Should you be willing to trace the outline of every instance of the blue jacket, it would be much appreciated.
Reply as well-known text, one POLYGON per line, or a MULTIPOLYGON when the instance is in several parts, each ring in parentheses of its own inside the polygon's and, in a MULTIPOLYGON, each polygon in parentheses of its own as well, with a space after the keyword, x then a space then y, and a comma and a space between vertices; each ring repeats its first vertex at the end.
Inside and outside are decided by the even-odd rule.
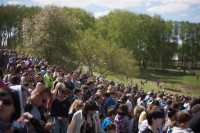
POLYGON ((116 105, 116 103, 113 99, 109 97, 107 100, 107 103, 108 107, 112 105, 116 105))
POLYGON ((111 123, 113 123, 113 120, 107 117, 108 118, 105 118, 102 122, 102 128, 105 130, 103 131, 107 131, 107 126, 111 123))

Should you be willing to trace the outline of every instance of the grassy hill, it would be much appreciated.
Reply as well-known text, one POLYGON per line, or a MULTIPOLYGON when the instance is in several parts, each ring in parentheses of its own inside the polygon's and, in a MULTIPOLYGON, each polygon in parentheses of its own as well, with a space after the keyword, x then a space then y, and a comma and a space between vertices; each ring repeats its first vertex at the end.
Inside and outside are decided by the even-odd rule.
MULTIPOLYGON (((170 89, 165 91, 174 94, 189 96, 190 96, 194 95, 195 97, 200 96, 200 79, 198 79, 194 76, 192 76, 191 72, 187 70, 186 70, 185 74, 182 70, 171 69, 167 69, 163 70, 162 68, 149 67, 146 69, 144 69, 141 71, 136 75, 130 78, 133 82, 133 84, 137 83, 139 86, 140 89, 142 87, 145 91, 149 91, 154 90, 155 92, 163 90, 158 87, 157 86, 157 82, 159 82, 162 84, 162 88, 168 88, 170 89), (143 85, 139 84, 142 78, 144 82, 144 76, 146 76, 148 80, 148 82, 143 85)), ((126 80, 127 80, 125 76, 121 75, 119 76, 115 75, 111 75, 106 77, 107 80, 114 80, 116 84, 117 83, 122 82, 120 83, 128 84, 126 80)), ((83 72, 86 72, 88 69, 85 65, 83 68, 83 72)), ((196 74, 200 75, 200 70, 194 70, 196 74)), ((96 76, 100 76, 101 75, 97 72, 92 73, 96 76)))

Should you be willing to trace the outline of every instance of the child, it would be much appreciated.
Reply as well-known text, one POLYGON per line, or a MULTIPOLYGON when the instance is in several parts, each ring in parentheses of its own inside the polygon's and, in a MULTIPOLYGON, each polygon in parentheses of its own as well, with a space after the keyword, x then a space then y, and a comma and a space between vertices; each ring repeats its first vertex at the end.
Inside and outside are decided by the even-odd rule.
POLYGON ((116 130, 116 125, 113 123, 112 123, 108 125, 107 129, 107 133, 117 133, 116 130))
POLYGON ((128 114, 128 106, 126 104, 122 104, 118 107, 117 112, 117 114, 114 121, 116 123, 117 131, 119 133, 128 133, 129 125, 129 117, 127 116, 128 114))
POLYGON ((56 125, 54 128, 52 133, 66 133, 67 131, 68 109, 69 111, 70 104, 69 100, 65 98, 65 91, 63 89, 59 89, 58 92, 58 97, 53 99, 50 110, 50 112, 53 117, 53 122, 57 124, 56 125))
POLYGON ((102 123, 102 127, 106 132, 107 130, 107 126, 115 121, 114 120, 114 119, 116 115, 116 110, 114 108, 110 108, 112 109, 109 109, 107 113, 108 117, 103 120, 102 123))

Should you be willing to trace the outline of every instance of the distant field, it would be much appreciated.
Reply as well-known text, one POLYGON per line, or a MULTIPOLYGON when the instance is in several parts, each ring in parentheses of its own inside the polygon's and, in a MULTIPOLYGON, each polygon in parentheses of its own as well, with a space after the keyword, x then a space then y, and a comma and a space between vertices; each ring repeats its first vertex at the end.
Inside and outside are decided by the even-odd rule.
MULTIPOLYGON (((185 74, 181 69, 180 71, 175 69, 168 69, 162 70, 161 68, 157 68, 149 67, 147 69, 143 69, 142 72, 141 72, 133 77, 130 77, 134 84, 137 83, 139 86, 139 88, 143 87, 145 91, 149 91, 154 90, 155 92, 163 90, 156 86, 158 81, 162 84, 162 88, 168 88, 172 90, 166 91, 167 92, 180 95, 191 96, 199 97, 200 95, 200 79, 197 80, 196 77, 191 75, 190 71, 186 70, 185 74), (146 75, 148 82, 143 85, 139 84, 142 78, 144 82, 144 75, 146 75)), ((122 82, 122 83, 127 84, 127 80, 125 76, 119 76, 113 75, 111 76, 107 76, 106 79, 110 80, 114 80, 116 84, 117 83, 122 82)), ((200 75, 200 70, 194 70, 196 74, 200 75)), ((88 69, 87 67, 83 67, 83 71, 87 71, 88 69)), ((96 72, 94 72, 95 77, 96 76, 99 76, 100 74, 96 72)))

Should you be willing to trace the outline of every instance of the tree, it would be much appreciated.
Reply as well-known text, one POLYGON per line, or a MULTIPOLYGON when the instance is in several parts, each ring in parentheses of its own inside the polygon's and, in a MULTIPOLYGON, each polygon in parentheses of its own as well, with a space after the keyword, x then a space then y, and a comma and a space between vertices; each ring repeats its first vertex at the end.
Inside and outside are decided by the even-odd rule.
POLYGON ((48 60, 50 64, 56 63, 57 64, 61 64, 63 65, 67 63, 70 64, 74 64, 75 56, 73 44, 74 40, 77 38, 78 34, 76 29, 81 23, 77 20, 71 17, 66 16, 62 16, 61 11, 61 9, 55 6, 46 6, 39 14, 34 16, 33 19, 27 19, 29 18, 24 19, 22 27, 23 37, 23 43, 26 48, 27 48, 28 52, 35 56, 40 56, 38 57, 44 58, 48 60))

